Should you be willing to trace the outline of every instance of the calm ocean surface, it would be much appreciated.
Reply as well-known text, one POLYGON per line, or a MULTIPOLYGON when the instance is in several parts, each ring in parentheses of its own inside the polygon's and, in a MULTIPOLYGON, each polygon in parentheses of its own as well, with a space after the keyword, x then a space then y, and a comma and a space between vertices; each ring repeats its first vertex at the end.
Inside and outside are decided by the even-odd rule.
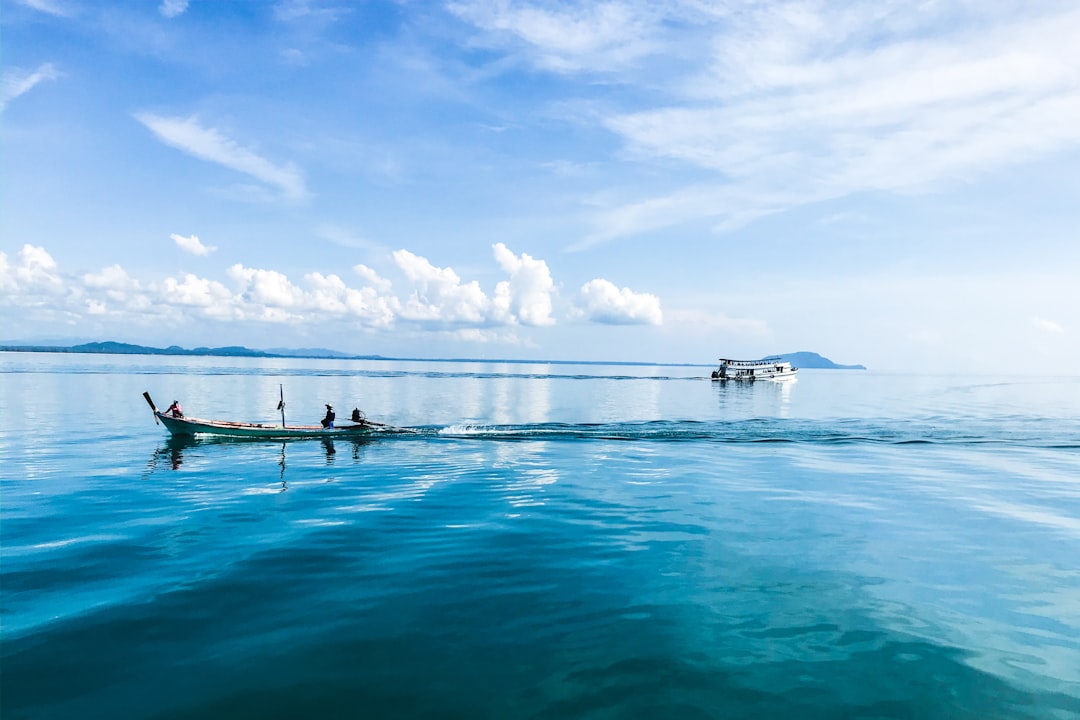
POLYGON ((795 383, 720 386, 704 367, 189 358, 2 353, 0 357, 0 614, 2 637, 0 715, 17 718, 784 718, 1080 718, 1080 377, 927 376, 803 370, 795 383), (178 398, 190 416, 269 421, 274 419, 281 384, 290 421, 315 423, 329 401, 343 418, 358 405, 370 418, 419 431, 358 442, 169 441, 140 396, 148 390, 161 408, 178 398))

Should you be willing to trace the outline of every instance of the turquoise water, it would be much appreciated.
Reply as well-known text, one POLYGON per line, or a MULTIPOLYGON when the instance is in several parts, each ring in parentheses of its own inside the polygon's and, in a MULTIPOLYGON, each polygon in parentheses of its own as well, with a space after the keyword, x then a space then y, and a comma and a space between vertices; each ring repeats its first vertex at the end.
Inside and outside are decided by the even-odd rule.
POLYGON ((705 379, 710 368, 480 363, 430 363, 1 354, 0 367, 0 599, 3 718, 281 718, 304 717, 586 718, 1080 718, 1080 377, 1003 378, 804 371, 796 383, 722 386, 705 379), (169 441, 140 396, 147 389, 161 407, 179 398, 190 415, 263 421, 275 418, 280 385, 290 420, 315 423, 329 401, 343 418, 357 404, 373 418, 416 431, 358 442, 169 441))

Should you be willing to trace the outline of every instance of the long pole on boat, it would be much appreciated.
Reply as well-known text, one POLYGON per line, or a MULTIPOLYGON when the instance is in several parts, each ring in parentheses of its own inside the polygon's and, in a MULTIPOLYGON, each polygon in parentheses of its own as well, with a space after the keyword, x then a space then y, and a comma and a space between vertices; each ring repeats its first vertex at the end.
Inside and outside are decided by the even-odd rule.
POLYGON ((282 424, 282 428, 285 429, 285 413, 284 411, 285 405, 283 397, 283 388, 281 384, 279 384, 279 392, 280 398, 278 408, 281 412, 282 424))
POLYGON ((158 418, 158 411, 148 392, 144 391, 143 396, 144 398, 151 408, 153 412, 156 425, 160 424, 158 418))

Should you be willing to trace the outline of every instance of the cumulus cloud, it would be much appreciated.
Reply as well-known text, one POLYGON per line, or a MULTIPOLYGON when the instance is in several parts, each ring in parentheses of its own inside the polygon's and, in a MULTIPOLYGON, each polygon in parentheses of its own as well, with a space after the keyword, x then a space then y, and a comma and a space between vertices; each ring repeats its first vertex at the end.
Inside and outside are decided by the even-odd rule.
POLYGON ((277 323, 324 323, 330 320, 353 321, 364 327, 387 328, 392 326, 399 313, 399 300, 380 291, 382 286, 356 288, 350 287, 336 274, 307 273, 300 283, 294 283, 283 273, 272 270, 245 267, 237 263, 225 271, 234 289, 209 285, 205 281, 189 276, 189 282, 201 281, 191 289, 199 291, 195 296, 206 307, 211 300, 219 309, 219 314, 241 320, 277 323), (217 294, 212 298, 210 291, 217 294))
POLYGON ((535 259, 524 252, 518 257, 501 242, 493 246, 494 256, 501 268, 510 275, 510 279, 499 283, 496 288, 494 302, 498 316, 518 321, 523 325, 538 326, 547 326, 555 323, 552 313, 552 297, 555 287, 546 261, 535 259))
MULTIPOLYGON (((274 269, 250 267, 237 263, 225 269, 223 280, 185 273, 158 280, 139 280, 117 263, 78 276, 62 275, 54 259, 41 247, 26 245, 13 259, 0 252, 0 304, 49 310, 77 323, 79 316, 155 325, 202 319, 225 322, 323 325, 332 324, 374 331, 401 328, 406 332, 425 333, 452 341, 531 345, 532 339, 517 334, 520 327, 546 327, 555 324, 555 285, 546 262, 526 253, 516 254, 501 242, 492 246, 495 263, 509 277, 497 283, 489 296, 476 280, 464 281, 452 268, 436 266, 426 258, 403 249, 392 254, 392 259, 402 278, 396 285, 365 264, 352 267, 358 286, 333 273, 309 272, 298 280, 274 269)), ((584 285, 578 309, 572 311, 574 319, 609 324, 660 324, 661 316, 658 297, 632 291, 598 279, 584 285)))
POLYGON ((302 203, 308 196, 303 173, 291 163, 278 165, 242 146, 215 129, 203 127, 195 118, 164 117, 149 113, 139 113, 134 116, 163 142, 197 158, 216 163, 253 178, 266 185, 277 189, 284 200, 302 203))
POLYGON ((389 293, 392 287, 392 283, 388 280, 383 278, 374 270, 362 264, 358 264, 353 267, 353 272, 364 281, 365 284, 383 293, 389 293))
POLYGON ((50 254, 42 247, 25 244, 13 261, 9 261, 6 253, 0 252, 0 290, 14 298, 21 297, 31 297, 41 294, 55 294, 63 291, 64 284, 59 272, 57 264, 50 254))
POLYGON ((127 271, 118 264, 114 264, 95 273, 88 273, 82 276, 83 290, 93 296, 85 299, 85 303, 90 313, 95 315, 120 314, 127 312, 148 312, 155 304, 150 292, 137 280, 129 275, 127 271))
POLYGON ((129 275, 120 265, 115 264, 95 273, 89 273, 82 276, 85 287, 104 291, 115 299, 122 300, 130 294, 141 290, 141 284, 129 275))
POLYGON ((663 322, 659 298, 652 294, 635 292, 627 288, 619 288, 613 283, 605 279, 598 278, 585 283, 581 289, 577 306, 581 316, 590 321, 602 324, 624 325, 637 324, 659 325, 663 322))
POLYGON ((1032 318, 1032 325, 1041 331, 1053 334, 1064 334, 1064 328, 1054 321, 1038 317, 1032 318))
POLYGON ((159 12, 165 17, 170 19, 182 15, 188 8, 189 0, 163 0, 159 6, 159 12))
POLYGON ((219 319, 243 319, 243 314, 237 311, 234 295, 226 286, 219 282, 199 277, 188 272, 181 279, 171 278, 165 279, 161 297, 162 301, 170 305, 177 305, 195 309, 207 317, 219 319))
POLYGON ((480 324, 487 321, 492 302, 484 293, 476 281, 463 284, 460 278, 452 268, 438 268, 425 259, 404 249, 393 252, 393 259, 415 289, 402 307, 402 316, 410 320, 434 324, 447 323, 463 323, 480 324))
POLYGON ((272 270, 247 268, 240 264, 235 264, 228 269, 227 274, 241 289, 242 297, 246 302, 280 309, 303 308, 303 291, 289 280, 285 274, 272 270))
POLYGON ((385 294, 390 288, 376 275, 372 276, 370 285, 357 289, 350 287, 337 275, 324 276, 318 273, 311 273, 305 276, 305 281, 311 289, 310 294, 311 309, 316 312, 329 312, 360 321, 364 326, 376 328, 392 328, 400 307, 399 299, 385 294))
POLYGON ((63 75, 50 63, 44 63, 31 71, 26 71, 15 68, 5 70, 0 81, 0 110, 4 109, 10 101, 28 92, 40 83, 57 79, 63 75))
POLYGON ((202 243, 197 236, 193 235, 189 236, 184 236, 177 234, 171 234, 170 238, 184 251, 197 256, 206 256, 218 250, 215 246, 207 246, 202 243))

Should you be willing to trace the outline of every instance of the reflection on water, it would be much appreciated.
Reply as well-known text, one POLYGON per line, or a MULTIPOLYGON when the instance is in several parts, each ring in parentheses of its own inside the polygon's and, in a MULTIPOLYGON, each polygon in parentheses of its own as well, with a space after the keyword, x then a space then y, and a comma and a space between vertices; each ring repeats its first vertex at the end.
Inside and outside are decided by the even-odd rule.
POLYGON ((287 488, 285 477, 286 463, 286 443, 282 442, 279 464, 280 468, 279 478, 282 485, 281 489, 283 493, 287 488))
MULTIPOLYGON (((187 458, 204 456, 206 450, 220 447, 255 448, 280 443, 280 452, 273 462, 279 467, 279 479, 282 484, 282 490, 287 489, 286 476, 288 449, 291 444, 297 444, 301 447, 309 447, 313 445, 309 439, 267 441, 247 438, 207 437, 197 437, 181 435, 168 437, 162 445, 154 450, 148 462, 144 478, 160 470, 181 471, 187 458)), ((349 446, 352 465, 361 462, 363 446, 375 441, 375 438, 357 437, 343 441, 349 446)), ((338 454, 334 438, 319 438, 326 466, 334 466, 338 454)))
POLYGON ((791 417, 792 401, 798 379, 781 381, 733 382, 711 382, 713 392, 716 396, 722 412, 726 415, 737 417, 771 417, 786 418, 791 417))

